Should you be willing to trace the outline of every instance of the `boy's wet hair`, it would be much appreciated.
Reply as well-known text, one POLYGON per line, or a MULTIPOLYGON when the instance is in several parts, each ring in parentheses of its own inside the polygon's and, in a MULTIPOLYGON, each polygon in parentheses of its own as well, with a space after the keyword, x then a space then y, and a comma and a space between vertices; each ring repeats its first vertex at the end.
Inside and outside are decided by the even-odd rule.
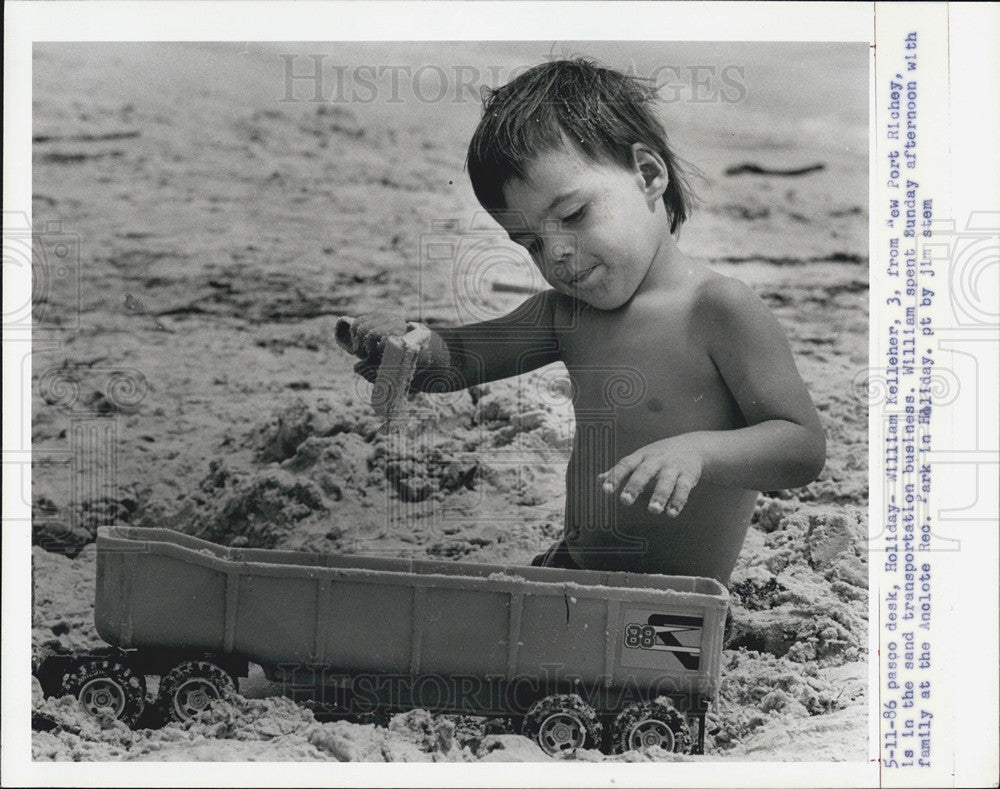
POLYGON ((467 167, 476 197, 485 209, 494 214, 506 210, 503 188, 511 179, 526 179, 526 170, 533 159, 542 153, 566 147, 567 140, 593 162, 613 162, 630 170, 633 166, 632 144, 641 142, 660 155, 666 165, 670 182, 663 197, 672 233, 689 217, 691 209, 691 193, 686 177, 669 145, 662 125, 655 114, 656 87, 644 80, 596 65, 588 60, 580 58, 539 64, 500 88, 484 90, 483 115, 469 145, 467 167))

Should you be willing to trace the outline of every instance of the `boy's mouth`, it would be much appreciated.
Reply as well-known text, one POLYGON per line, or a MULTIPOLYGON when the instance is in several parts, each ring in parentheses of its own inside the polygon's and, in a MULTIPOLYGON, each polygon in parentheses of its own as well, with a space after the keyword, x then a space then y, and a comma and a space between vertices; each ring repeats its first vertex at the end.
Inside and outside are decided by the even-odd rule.
POLYGON ((599 266, 601 264, 596 264, 592 266, 584 269, 566 281, 566 284, 571 287, 577 287, 586 283, 599 266))

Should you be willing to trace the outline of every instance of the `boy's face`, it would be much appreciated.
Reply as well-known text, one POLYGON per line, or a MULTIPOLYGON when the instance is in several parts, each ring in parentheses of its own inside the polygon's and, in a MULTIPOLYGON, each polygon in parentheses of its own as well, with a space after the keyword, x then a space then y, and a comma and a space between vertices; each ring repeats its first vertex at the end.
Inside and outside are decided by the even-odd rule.
POLYGON ((527 180, 512 180, 505 185, 504 194, 508 211, 497 218, 513 240, 526 247, 548 283, 556 290, 608 311, 622 306, 635 294, 647 273, 668 228, 658 195, 652 199, 638 167, 632 171, 613 163, 594 163, 570 148, 541 153, 527 168, 527 180))

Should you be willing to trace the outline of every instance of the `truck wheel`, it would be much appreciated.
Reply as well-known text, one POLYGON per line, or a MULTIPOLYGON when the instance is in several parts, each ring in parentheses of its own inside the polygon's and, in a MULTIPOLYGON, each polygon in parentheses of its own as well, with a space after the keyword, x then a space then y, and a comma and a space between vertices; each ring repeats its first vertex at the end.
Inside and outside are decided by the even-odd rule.
POLYGON ((525 717, 521 733, 536 742, 548 755, 570 755, 580 748, 596 748, 601 740, 602 726, 595 711, 576 694, 564 694, 545 697, 534 704, 525 717))
POLYGON ((685 718, 669 700, 658 700, 633 704, 626 708, 616 717, 612 730, 612 739, 616 752, 620 753, 630 750, 636 750, 647 747, 659 747, 670 752, 686 753, 690 751, 692 744, 691 733, 685 718))
POLYGON ((184 722, 190 720, 205 710, 210 708, 213 702, 236 694, 235 682, 229 674, 213 663, 206 661, 185 661, 172 668, 162 679, 160 684, 159 703, 169 719, 178 722, 184 722))
POLYGON ((357 713, 356 718, 357 723, 364 725, 373 725, 379 728, 387 728, 392 718, 393 714, 390 710, 380 707, 372 711, 357 713))
POLYGON ((121 721, 130 727, 134 726, 144 710, 146 691, 145 677, 136 673, 123 662, 107 660, 89 660, 82 663, 63 680, 61 690, 77 698, 87 714, 94 717, 107 716, 121 721))

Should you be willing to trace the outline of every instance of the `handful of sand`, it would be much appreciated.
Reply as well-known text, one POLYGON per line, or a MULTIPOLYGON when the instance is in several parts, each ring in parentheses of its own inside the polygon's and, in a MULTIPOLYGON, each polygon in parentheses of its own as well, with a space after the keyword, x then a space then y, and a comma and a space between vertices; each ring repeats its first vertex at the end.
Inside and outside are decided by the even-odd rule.
MULTIPOLYGON (((381 432, 386 433, 403 427, 406 422, 406 406, 409 400, 409 389, 416 371, 418 355, 430 340, 431 331, 421 323, 407 322, 407 333, 402 336, 389 336, 386 340, 370 401, 377 415, 383 418, 381 432)), ((338 320, 335 332, 337 342, 342 348, 355 355, 361 355, 361 344, 354 329, 355 318, 345 316, 338 320)))

